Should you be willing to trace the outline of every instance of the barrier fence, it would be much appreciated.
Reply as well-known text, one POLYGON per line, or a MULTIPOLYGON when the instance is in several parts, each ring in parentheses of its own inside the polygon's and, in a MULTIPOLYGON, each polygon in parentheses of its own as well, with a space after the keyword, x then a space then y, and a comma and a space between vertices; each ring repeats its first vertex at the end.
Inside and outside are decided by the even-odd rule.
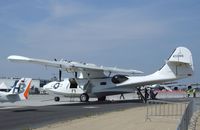
POLYGON ((187 108, 186 108, 181 120, 177 128, 177 130, 188 130, 190 122, 190 120, 193 114, 193 101, 192 101, 188 104, 187 108))
POLYGON ((179 103, 164 101, 153 100, 149 100, 147 103, 147 106, 146 119, 144 120, 148 121, 146 120, 151 120, 152 117, 159 117, 161 118, 166 117, 171 118, 178 119, 183 115, 184 111, 187 106, 188 103, 179 103))
POLYGON ((180 123, 178 125, 177 130, 187 130, 189 129, 194 130, 198 130, 197 127, 200 128, 197 124, 198 121, 200 121, 200 98, 193 98, 193 99, 189 104, 186 109, 183 116, 182 117, 180 123))
POLYGON ((155 100, 151 100, 147 102, 146 121, 150 120, 151 121, 153 117, 168 118, 178 119, 180 120, 176 130, 199 130, 200 128, 200 98, 192 98, 190 102, 184 102, 180 103, 164 101, 155 100))

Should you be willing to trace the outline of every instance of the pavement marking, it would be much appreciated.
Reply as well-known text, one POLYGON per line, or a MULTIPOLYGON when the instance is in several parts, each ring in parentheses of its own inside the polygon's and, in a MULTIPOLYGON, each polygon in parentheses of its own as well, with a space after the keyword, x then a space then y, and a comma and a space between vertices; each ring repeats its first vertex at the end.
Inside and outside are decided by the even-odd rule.
POLYGON ((20 108, 24 108, 21 106, 10 106, 8 107, 0 107, 0 110, 11 109, 20 108))
POLYGON ((92 106, 86 106, 88 107, 84 107, 82 108, 89 109, 96 109, 100 107, 92 106))

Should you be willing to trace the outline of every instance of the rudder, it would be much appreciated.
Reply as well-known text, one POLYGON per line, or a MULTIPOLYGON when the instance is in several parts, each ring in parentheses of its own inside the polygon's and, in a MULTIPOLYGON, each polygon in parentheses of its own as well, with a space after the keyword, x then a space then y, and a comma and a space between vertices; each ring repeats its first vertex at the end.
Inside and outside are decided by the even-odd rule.
POLYGON ((24 85, 25 83, 25 87, 22 93, 19 94, 19 96, 21 100, 25 100, 28 99, 29 93, 31 86, 32 79, 30 78, 25 78, 24 85))

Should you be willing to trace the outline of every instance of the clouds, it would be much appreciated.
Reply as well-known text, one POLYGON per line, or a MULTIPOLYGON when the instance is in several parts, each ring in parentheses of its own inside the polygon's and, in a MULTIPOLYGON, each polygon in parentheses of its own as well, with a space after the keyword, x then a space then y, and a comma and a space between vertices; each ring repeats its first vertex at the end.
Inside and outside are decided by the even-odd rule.
POLYGON ((111 49, 113 45, 118 46, 131 43, 138 44, 133 41, 138 40, 147 41, 150 39, 159 38, 163 36, 167 33, 168 29, 163 21, 158 21, 148 16, 147 10, 145 10, 143 6, 135 9, 122 7, 112 8, 113 9, 105 8, 107 9, 96 8, 92 5, 85 5, 83 1, 83 3, 66 2, 67 3, 52 2, 43 8, 50 14, 46 17, 39 21, 34 23, 30 23, 22 27, 21 32, 23 32, 19 38, 20 42, 26 44, 31 48, 36 49, 39 47, 43 52, 47 46, 50 52, 53 52, 53 50, 61 50, 61 53, 65 51, 70 53, 76 51, 77 51, 78 55, 84 52, 91 52, 102 50, 106 47, 111 49))
POLYGON ((67 2, 63 4, 64 3, 59 3, 59 1, 55 1, 52 3, 50 3, 49 7, 49 11, 52 17, 57 18, 61 18, 69 16, 77 15, 85 13, 88 11, 90 11, 85 7, 87 6, 84 6, 81 4, 74 2, 67 2))

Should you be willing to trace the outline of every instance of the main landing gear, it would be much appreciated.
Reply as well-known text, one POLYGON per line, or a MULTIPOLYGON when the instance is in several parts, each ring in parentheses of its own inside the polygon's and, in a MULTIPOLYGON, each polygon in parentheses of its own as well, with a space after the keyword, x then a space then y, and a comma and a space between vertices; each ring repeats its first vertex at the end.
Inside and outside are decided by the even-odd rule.
POLYGON ((106 96, 102 96, 104 97, 100 97, 99 96, 98 101, 105 101, 106 100, 106 96))
POLYGON ((147 101, 148 97, 148 93, 146 87, 145 90, 145 95, 143 95, 140 88, 138 86, 137 91, 138 96, 145 104, 147 101))
MULTIPOLYGON (((87 93, 84 93, 80 95, 80 101, 83 102, 88 102, 89 101, 89 97, 87 93)), ((98 97, 98 101, 105 101, 106 100, 106 96, 102 96, 104 97, 98 97)))
POLYGON ((80 95, 80 101, 83 102, 88 102, 89 101, 89 97, 87 93, 84 93, 80 95))

